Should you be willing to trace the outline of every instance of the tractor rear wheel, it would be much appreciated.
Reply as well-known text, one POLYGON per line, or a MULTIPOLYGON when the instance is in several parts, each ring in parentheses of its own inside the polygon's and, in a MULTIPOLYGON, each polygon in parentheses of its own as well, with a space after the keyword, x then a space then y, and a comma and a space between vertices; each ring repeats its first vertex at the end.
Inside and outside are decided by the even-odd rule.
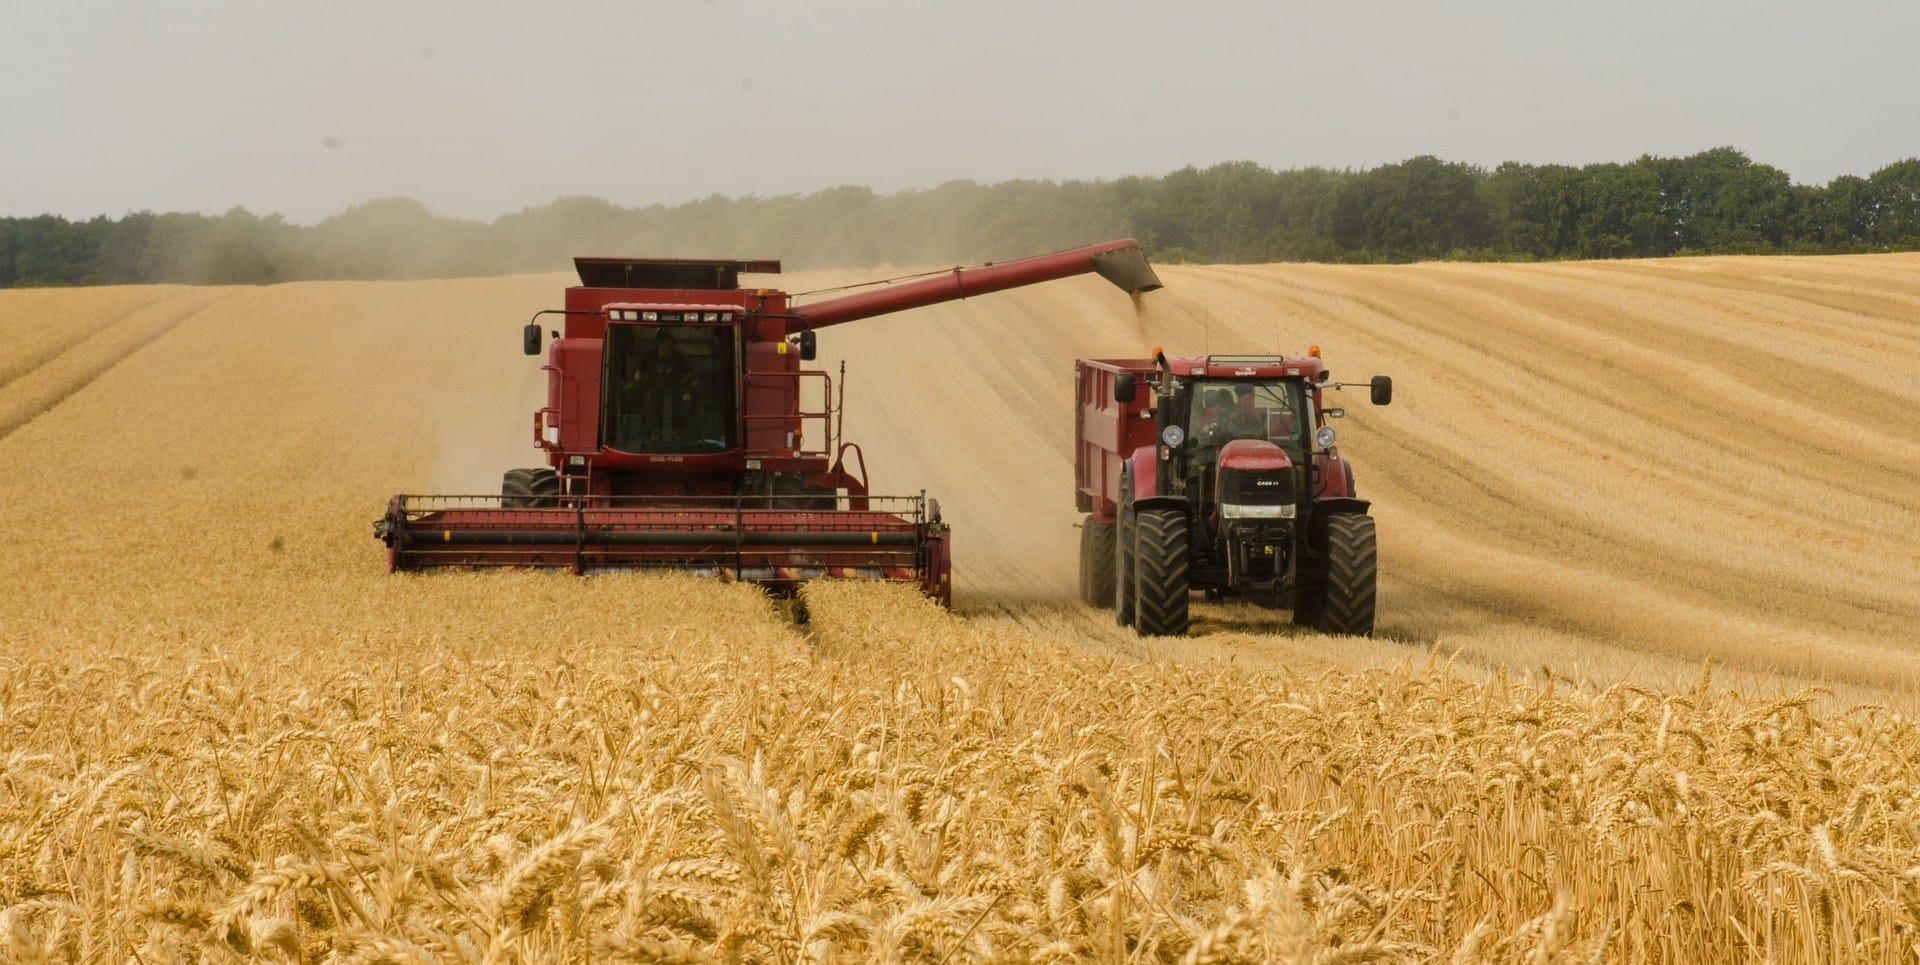
POLYGON ((1124 509, 1116 515, 1113 571, 1115 588, 1112 596, 1116 623, 1123 627, 1133 625, 1135 620, 1135 532, 1138 525, 1130 523, 1128 515, 1124 509))
POLYGON ((1116 579, 1114 572, 1115 560, 1115 524, 1098 522, 1090 515, 1083 520, 1080 550, 1081 595, 1083 602, 1095 607, 1104 608, 1113 605, 1116 579))
POLYGON ((1321 631, 1330 634, 1369 636, 1374 630, 1376 602, 1377 555, 1375 523, 1372 517, 1357 515, 1334 515, 1327 519, 1328 570, 1325 583, 1323 608, 1319 616, 1318 626, 1321 631))
POLYGON ((1190 549, 1187 517, 1180 510, 1153 510, 1137 514, 1136 587, 1136 629, 1139 634, 1153 636, 1183 636, 1189 628, 1190 568, 1190 549))

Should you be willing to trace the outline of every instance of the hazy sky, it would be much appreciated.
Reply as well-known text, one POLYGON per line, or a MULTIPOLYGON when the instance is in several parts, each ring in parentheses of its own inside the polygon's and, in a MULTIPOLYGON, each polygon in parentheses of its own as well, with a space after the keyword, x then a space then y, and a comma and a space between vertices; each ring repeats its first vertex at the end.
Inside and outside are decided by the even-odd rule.
POLYGON ((373 197, 411 195, 443 214, 485 218, 578 193, 632 205, 724 194, 801 192, 852 182, 890 191, 957 179, 1104 178, 1247 158, 1267 166, 1369 166, 1422 154, 1489 164, 1504 160, 1581 163, 1733 145, 1810 183, 1920 154, 1920 3, 1458 2, 908 2, 336 2, 3 2, 0 16, 0 214, 118 215, 141 208, 217 212, 238 205, 308 223, 373 197))

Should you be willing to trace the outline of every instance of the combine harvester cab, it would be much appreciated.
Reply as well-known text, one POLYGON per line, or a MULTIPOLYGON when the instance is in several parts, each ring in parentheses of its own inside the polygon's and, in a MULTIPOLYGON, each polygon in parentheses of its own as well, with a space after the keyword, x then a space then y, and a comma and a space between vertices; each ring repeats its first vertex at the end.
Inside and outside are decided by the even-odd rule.
POLYGON ((927 497, 870 495, 863 452, 843 438, 844 364, 839 386, 827 372, 801 366, 815 358, 817 329, 879 315, 1095 271, 1135 295, 1161 286, 1135 241, 1122 240, 998 264, 960 268, 805 305, 790 305, 787 292, 739 286, 739 275, 779 273, 778 261, 577 258, 580 285, 566 290, 565 308, 541 312, 523 330, 524 352, 539 355, 547 336, 541 316, 560 315, 563 325, 546 348, 547 399, 532 419, 533 443, 546 454, 546 466, 508 470, 498 496, 395 496, 374 529, 387 548, 389 570, 542 566, 581 573, 634 568, 674 569, 754 582, 784 593, 813 578, 859 578, 911 582, 945 605, 951 603, 951 543, 936 500, 927 497))

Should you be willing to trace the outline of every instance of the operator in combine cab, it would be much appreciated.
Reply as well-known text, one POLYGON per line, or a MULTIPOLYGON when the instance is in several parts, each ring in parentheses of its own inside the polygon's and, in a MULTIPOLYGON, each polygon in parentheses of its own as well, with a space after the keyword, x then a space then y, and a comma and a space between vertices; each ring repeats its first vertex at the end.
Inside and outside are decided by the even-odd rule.
POLYGON ((645 428, 648 442, 678 438, 686 433, 683 424, 691 414, 693 397, 693 374, 684 357, 675 350, 675 337, 671 329, 662 329, 654 338, 651 353, 636 361, 623 387, 628 403, 628 411, 637 414, 645 428))

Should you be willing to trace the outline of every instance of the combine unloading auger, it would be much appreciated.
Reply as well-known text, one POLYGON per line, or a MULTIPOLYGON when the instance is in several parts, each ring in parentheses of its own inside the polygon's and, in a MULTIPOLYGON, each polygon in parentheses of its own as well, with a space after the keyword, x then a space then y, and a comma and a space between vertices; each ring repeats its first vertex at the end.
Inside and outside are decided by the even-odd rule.
MULTIPOLYGON (((869 578, 911 582, 945 604, 951 599, 950 537, 936 501, 925 496, 871 496, 859 446, 841 439, 841 401, 827 372, 800 368, 814 358, 817 329, 874 316, 1095 271, 1131 294, 1161 287, 1135 241, 1123 240, 1014 261, 954 270, 797 307, 783 291, 739 288, 741 273, 778 273, 779 262, 576 258, 582 284, 565 292, 564 326, 547 351, 548 395, 534 419, 534 440, 549 465, 506 472, 500 496, 395 496, 376 526, 393 571, 448 567, 553 567, 581 573, 634 567, 687 570, 789 590, 812 578, 869 578)), ((523 332, 526 354, 539 354, 544 333, 537 319, 523 332)))

